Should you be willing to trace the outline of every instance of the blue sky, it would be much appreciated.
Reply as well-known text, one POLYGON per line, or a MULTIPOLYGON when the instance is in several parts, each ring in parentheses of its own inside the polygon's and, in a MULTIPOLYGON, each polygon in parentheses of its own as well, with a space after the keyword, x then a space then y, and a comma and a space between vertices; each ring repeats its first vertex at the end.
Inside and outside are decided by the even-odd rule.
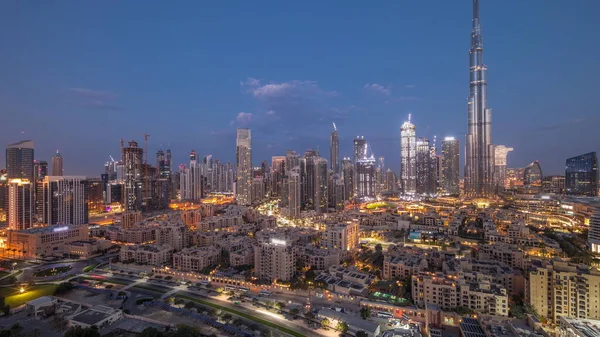
MULTIPOLYGON (((396 1, 212 1, 13 1, 0 4, 0 145, 33 138, 38 159, 48 160, 58 148, 64 156, 66 174, 99 175, 109 155, 119 157, 119 139, 143 141, 143 133, 150 133, 149 149, 152 162, 157 148, 170 146, 174 154, 174 164, 186 163, 190 150, 234 162, 236 126, 250 127, 253 131, 253 161, 257 164, 290 148, 302 153, 309 148, 320 148, 322 155, 328 158, 328 140, 333 120, 340 131, 342 156, 351 155, 352 137, 364 134, 377 156, 385 156, 388 167, 399 170, 399 127, 410 112, 420 137, 458 136, 464 144, 468 87, 468 54, 471 23, 471 1, 396 1)), ((600 149, 598 101, 600 70, 599 1, 529 0, 481 1, 485 56, 489 80, 489 105, 493 110, 493 142, 514 147, 507 163, 516 168, 538 159, 545 173, 562 173, 565 158, 600 149)))

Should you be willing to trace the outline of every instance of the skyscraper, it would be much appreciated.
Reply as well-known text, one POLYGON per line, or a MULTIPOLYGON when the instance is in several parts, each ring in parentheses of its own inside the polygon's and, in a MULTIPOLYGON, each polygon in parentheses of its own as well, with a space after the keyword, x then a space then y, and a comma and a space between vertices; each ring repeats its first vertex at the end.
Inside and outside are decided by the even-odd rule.
POLYGON ((62 176, 63 174, 63 158, 61 154, 57 151, 55 154, 52 158, 52 176, 62 176))
POLYGON ((460 151, 459 144, 459 140, 452 137, 446 137, 442 142, 442 155, 441 162, 442 160, 441 184, 444 192, 450 194, 460 194, 460 175, 459 171, 460 167, 459 157, 460 151))
POLYGON ((30 181, 26 179, 9 179, 8 184, 8 229, 13 230, 23 230, 31 227, 33 222, 32 220, 34 212, 34 206, 33 187, 30 181))
POLYGON ((591 196, 598 196, 598 158, 596 152, 592 152, 581 155, 566 160, 565 179, 565 192, 570 195, 591 196))
POLYGON ((353 146, 354 162, 355 163, 359 160, 365 158, 366 158, 367 146, 366 139, 365 141, 364 136, 357 136, 354 140, 353 146))
POLYGON ((356 197, 361 198, 374 198, 376 195, 375 191, 376 181, 376 162, 372 155, 371 157, 361 159, 357 161, 355 165, 356 187, 356 197))
POLYGON ((143 173, 142 169, 143 165, 143 149, 138 146, 137 142, 133 141, 129 141, 128 146, 122 149, 123 175, 124 184, 123 189, 123 201, 125 210, 141 210, 143 193, 143 182, 142 184, 143 173))
POLYGON ((504 145, 494 145, 495 159, 495 166, 494 173, 495 183, 497 187, 503 188, 506 183, 506 173, 507 157, 508 153, 514 150, 512 147, 507 147, 504 145))
POLYGON ((351 159, 346 157, 342 161, 342 176, 344 183, 344 200, 348 201, 353 199, 355 195, 355 177, 354 166, 351 159))
POLYGON ((433 185, 432 181, 431 167, 432 165, 430 153, 430 143, 428 139, 424 138, 418 138, 416 142, 416 192, 419 194, 432 194, 435 192, 432 187, 433 185))
POLYGON ((252 172, 251 137, 251 130, 244 128, 237 128, 236 147, 236 166, 237 170, 236 175, 236 200, 242 205, 247 205, 251 204, 252 172))
POLYGON ((408 121, 404 122, 401 128, 401 162, 400 175, 402 192, 406 194, 414 194, 416 191, 416 129, 415 125, 411 123, 411 115, 408 116, 408 121))
POLYGON ((88 195, 89 197, 88 183, 85 177, 81 176, 48 176, 44 179, 43 186, 43 215, 42 219, 43 223, 49 226, 58 224, 71 225, 79 225, 88 224, 88 195))
POLYGON ((26 140, 20 142, 8 145, 6 152, 6 161, 7 179, 26 179, 30 182, 34 182, 34 142, 31 140, 26 140))
POLYGON ((296 168, 295 170, 287 172, 287 185, 288 183, 287 192, 287 198, 288 216, 292 218, 299 218, 300 216, 301 209, 300 180, 300 176, 296 168))
POLYGON ((470 94, 468 100, 468 117, 466 141, 466 156, 464 173, 465 179, 465 194, 470 197, 489 196, 494 193, 493 173, 494 169, 494 151, 492 143, 491 124, 492 111, 487 106, 487 68, 483 61, 483 47, 479 8, 479 0, 473 0, 473 26, 471 35, 470 62, 470 94))
POLYGON ((524 168, 524 177, 523 181, 525 186, 536 187, 541 188, 543 176, 541 167, 538 161, 534 161, 524 168))
POLYGON ((335 173, 340 173, 339 148, 339 136, 337 128, 334 122, 333 125, 334 130, 331 134, 330 141, 330 169, 335 173))

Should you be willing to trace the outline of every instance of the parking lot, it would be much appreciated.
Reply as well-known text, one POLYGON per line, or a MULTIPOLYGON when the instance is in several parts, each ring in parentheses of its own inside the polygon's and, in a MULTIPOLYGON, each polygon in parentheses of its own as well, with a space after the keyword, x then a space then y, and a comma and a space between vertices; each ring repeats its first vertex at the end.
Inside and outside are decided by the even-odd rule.
POLYGON ((22 336, 29 336, 36 328, 41 332, 40 336, 49 337, 59 337, 63 336, 64 332, 60 332, 53 330, 51 325, 52 317, 45 320, 37 320, 31 317, 27 316, 25 310, 10 316, 0 318, 0 329, 9 329, 13 324, 18 323, 23 329, 21 333, 22 336))

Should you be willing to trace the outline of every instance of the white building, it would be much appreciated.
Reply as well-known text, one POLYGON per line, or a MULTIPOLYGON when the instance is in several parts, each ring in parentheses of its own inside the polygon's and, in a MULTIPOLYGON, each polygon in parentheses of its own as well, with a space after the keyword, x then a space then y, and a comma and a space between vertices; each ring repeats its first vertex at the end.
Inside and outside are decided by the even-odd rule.
POLYGON ((29 180, 25 179, 10 179, 8 182, 8 229, 15 230, 21 230, 30 228, 32 225, 32 219, 34 212, 34 208, 33 187, 29 180))
POLYGON ((237 128, 236 145, 236 169, 237 167, 235 188, 236 190, 236 199, 240 205, 250 205, 252 201, 252 162, 251 139, 251 129, 237 128))
POLYGON ((352 221, 347 223, 328 224, 325 233, 325 246, 328 248, 339 249, 343 251, 349 251, 354 249, 358 247, 359 243, 359 226, 357 222, 352 221))
POLYGON ((128 246, 122 246, 120 253, 120 262, 132 262, 159 267, 171 264, 173 254, 173 250, 170 246, 165 246, 149 244, 150 245, 128 246))
POLYGON ((401 182, 402 192, 406 194, 414 194, 416 191, 416 129, 415 125, 411 123, 409 114, 408 121, 404 122, 401 128, 401 182))

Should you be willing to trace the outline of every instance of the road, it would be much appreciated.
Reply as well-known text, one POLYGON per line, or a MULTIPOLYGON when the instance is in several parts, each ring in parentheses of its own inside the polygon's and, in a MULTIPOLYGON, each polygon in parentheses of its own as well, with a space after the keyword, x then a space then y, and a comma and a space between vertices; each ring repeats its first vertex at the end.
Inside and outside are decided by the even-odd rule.
MULTIPOLYGON (((286 319, 281 315, 262 309, 252 306, 249 302, 241 303, 238 305, 226 300, 224 296, 209 296, 206 290, 197 291, 188 289, 186 286, 178 285, 173 286, 148 280, 141 280, 127 277, 111 276, 107 276, 99 273, 95 273, 90 277, 102 277, 105 282, 114 281, 120 283, 127 283, 125 288, 132 292, 155 296, 161 294, 161 299, 178 294, 213 303, 229 309, 247 314, 276 324, 298 332, 307 336, 332 336, 331 331, 315 330, 308 327, 302 319, 292 320, 286 319), (151 287, 157 290, 156 292, 133 287, 136 285, 151 287)), ((290 301, 297 303, 304 304, 305 297, 299 295, 287 294, 274 294, 268 300, 281 301, 287 303, 290 301)), ((133 298, 125 307, 132 312, 137 312, 133 298)), ((331 302, 325 304, 331 307, 331 302)), ((258 295, 257 291, 256 293, 252 295, 258 295)))

